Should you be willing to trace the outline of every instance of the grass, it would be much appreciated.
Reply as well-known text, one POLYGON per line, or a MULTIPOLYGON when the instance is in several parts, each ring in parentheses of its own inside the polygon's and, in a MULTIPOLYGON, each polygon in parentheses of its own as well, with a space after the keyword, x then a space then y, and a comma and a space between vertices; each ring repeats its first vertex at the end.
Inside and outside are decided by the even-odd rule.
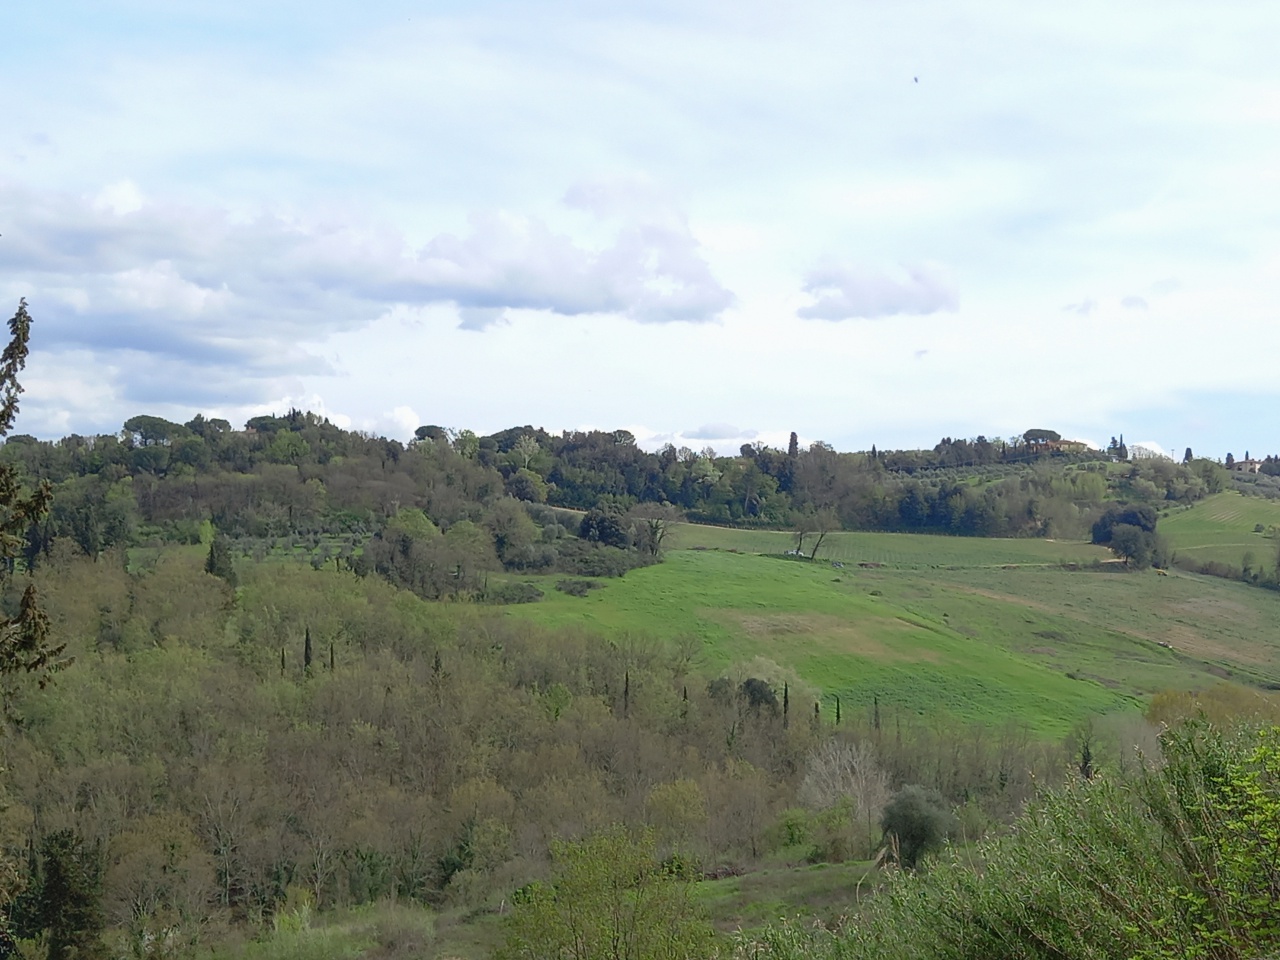
POLYGON ((781 919, 802 916, 831 923, 849 912, 877 881, 874 865, 869 862, 847 862, 839 864, 819 864, 796 867, 772 867, 721 879, 701 881, 696 888, 696 897, 707 909, 715 926, 723 933, 756 930, 781 919))
POLYGON ((463 960, 481 960, 490 956, 501 942, 500 918, 490 911, 468 916, 456 911, 436 912, 414 904, 381 903, 314 914, 287 913, 275 927, 258 938, 219 945, 209 952, 210 960, 352 960, 366 956, 389 960, 409 960, 424 956, 463 960))
POLYGON ((1265 687, 1280 687, 1280 645, 1272 627, 1280 616, 1280 596, 1235 583, 1175 573, 1167 575, 1066 567, 1107 556, 1100 548, 1077 542, 968 539, 895 534, 845 533, 828 538, 844 566, 769 557, 794 543, 786 532, 733 530, 685 525, 672 533, 675 548, 661 565, 633 571, 578 598, 554 591, 556 577, 532 578, 547 594, 541 602, 508 609, 552 628, 582 626, 615 638, 636 634, 683 642, 699 652, 705 672, 714 676, 746 663, 759 672, 771 662, 818 691, 828 712, 839 695, 846 710, 878 699, 883 709, 991 725, 1015 721, 1044 736, 1059 736, 1087 716, 1139 708, 1146 697, 1162 689, 1202 689, 1221 677, 1265 687))
MULTIPOLYGON (((918 534, 836 532, 828 535, 819 551, 818 560, 851 563, 876 563, 901 568, 918 568, 996 566, 1012 564, 1059 564, 1065 562, 1086 563, 1111 556, 1105 549, 1081 542, 1069 541, 952 537, 918 534)), ((688 524, 675 526, 668 537, 670 549, 708 549, 767 554, 782 554, 796 546, 795 534, 787 531, 756 531, 688 524)), ((812 536, 806 540, 806 553, 814 542, 812 536)))
MULTIPOLYGON (((835 570, 825 565, 710 551, 678 551, 658 566, 632 571, 624 579, 609 581, 582 599, 549 590, 543 602, 509 609, 551 627, 582 625, 609 635, 645 634, 665 639, 689 638, 696 641, 708 673, 721 673, 732 665, 764 659, 786 667, 826 696, 828 710, 835 695, 842 696, 846 708, 878 698, 883 706, 976 722, 1003 723, 1017 717, 1044 733, 1059 734, 1083 716, 1133 706, 1131 695, 1088 679, 1075 679, 1006 645, 956 631, 937 611, 897 599, 880 590, 889 575, 883 570, 835 570)), ((907 572, 905 582, 919 584, 922 576, 907 572)), ((1013 609, 987 601, 991 609, 1013 609)))
POLYGON ((1274 533, 1274 528, 1280 528, 1280 502, 1247 496, 1234 492, 1224 492, 1207 498, 1188 509, 1175 512, 1159 521, 1158 528, 1173 550, 1201 561, 1216 560, 1240 567, 1246 553, 1252 553, 1255 563, 1268 570, 1274 569, 1280 544, 1274 533), (1263 532, 1255 532, 1260 525, 1263 532))

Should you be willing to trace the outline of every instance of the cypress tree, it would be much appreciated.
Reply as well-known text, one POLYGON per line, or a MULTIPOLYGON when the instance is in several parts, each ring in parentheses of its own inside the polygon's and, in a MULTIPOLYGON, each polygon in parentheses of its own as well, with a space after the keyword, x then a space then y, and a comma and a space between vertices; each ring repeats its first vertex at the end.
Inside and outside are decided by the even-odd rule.
POLYGON ((789 685, 784 681, 783 714, 783 724, 785 730, 789 725, 789 685))
POLYGON ((311 675, 311 671, 313 656, 312 643, 309 626, 305 629, 304 638, 304 673, 307 677, 311 675))
POLYGON ((629 717, 630 684, 629 679, 629 670, 624 673, 623 711, 624 718, 629 717))
POLYGON ((838 726, 841 722, 841 704, 840 697, 837 695, 835 699, 835 724, 838 726))
POLYGON ((48 835, 41 844, 43 879, 40 896, 41 922, 49 934, 48 960, 92 960, 106 955, 100 936, 105 926, 105 917, 101 901, 102 873, 100 859, 75 831, 64 829, 48 835))
POLYGON ((879 732, 881 726, 880 713, 878 703, 878 695, 873 698, 873 728, 879 732))
MULTIPOLYGON (((69 664, 71 659, 62 657, 66 644, 54 645, 51 640, 51 625, 40 605, 34 585, 28 580, 15 611, 10 606, 0 617, 0 679, 33 673, 41 689, 51 682, 54 674, 69 664)), ((9 463, 0 464, 0 584, 17 592, 16 563, 28 534, 47 514, 52 497, 49 482, 38 482, 30 492, 24 493, 17 468, 9 463)), ((20 395, 23 390, 17 375, 25 367, 31 321, 25 299, 21 299, 16 314, 7 322, 11 338, 0 356, 0 439, 8 436, 18 412, 20 395)), ((0 692, 0 709, 11 718, 13 714, 8 695, 0 692)))
POLYGON ((335 672, 335 654, 333 641, 331 642, 329 648, 329 669, 331 673, 335 672))
POLYGON ((221 578, 233 588, 238 584, 227 539, 219 534, 215 534, 211 542, 205 565, 205 571, 210 574, 221 578))
POLYGON ((286 673, 286 664, 285 649, 282 645, 280 653, 280 671, 282 679, 286 673))

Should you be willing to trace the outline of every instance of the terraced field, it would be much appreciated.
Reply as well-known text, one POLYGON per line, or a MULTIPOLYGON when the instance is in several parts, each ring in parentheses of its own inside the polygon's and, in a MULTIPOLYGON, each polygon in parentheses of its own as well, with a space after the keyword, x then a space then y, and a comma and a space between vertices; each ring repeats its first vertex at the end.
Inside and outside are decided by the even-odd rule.
POLYGON ((1280 526, 1280 502, 1245 496, 1234 492, 1225 492, 1205 499, 1190 508, 1174 512, 1159 521, 1158 527, 1176 553, 1189 555, 1201 561, 1214 560, 1240 566, 1247 554, 1251 554, 1255 565, 1269 571, 1275 569, 1280 542, 1275 532, 1280 526))

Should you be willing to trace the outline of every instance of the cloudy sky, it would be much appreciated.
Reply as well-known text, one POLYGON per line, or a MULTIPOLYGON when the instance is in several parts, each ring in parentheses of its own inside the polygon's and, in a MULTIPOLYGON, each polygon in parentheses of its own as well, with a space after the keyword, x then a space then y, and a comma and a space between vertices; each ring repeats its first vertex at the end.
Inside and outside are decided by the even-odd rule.
POLYGON ((236 420, 297 405, 346 425, 406 437, 422 422, 490 431, 517 424, 631 429, 641 438, 734 450, 747 439, 784 444, 789 430, 848 449, 932 445, 940 436, 1009 435, 1036 426, 1103 443, 1114 434, 1211 455, 1280 452, 1280 14, 1273 4, 942 2, 454 2, 51 0, 6 8, 0 87, 0 305, 5 316, 26 296, 36 324, 19 430, 47 437, 112 430, 140 411, 183 420, 199 411, 236 420))

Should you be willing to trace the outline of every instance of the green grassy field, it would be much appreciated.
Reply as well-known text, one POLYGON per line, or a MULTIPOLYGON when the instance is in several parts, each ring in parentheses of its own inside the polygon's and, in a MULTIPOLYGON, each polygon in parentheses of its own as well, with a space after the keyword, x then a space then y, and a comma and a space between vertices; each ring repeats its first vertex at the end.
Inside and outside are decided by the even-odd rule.
MULTIPOLYGON (((1082 542, 1027 539, 989 539, 889 533, 837 532, 828 535, 819 549, 818 560, 851 563, 875 563, 904 568, 970 567, 1015 564, 1057 564, 1065 562, 1087 562, 1111 557, 1105 549, 1082 542)), ((781 554, 795 547, 795 534, 785 531, 753 531, 683 523, 673 528, 668 538, 670 549, 712 549, 748 553, 781 554)), ((806 541, 805 552, 809 552, 814 539, 811 535, 806 541)))
POLYGON ((547 594, 541 602, 510 608, 511 614, 559 628, 581 625, 611 636, 644 635, 691 644, 709 675, 764 659, 782 666, 820 693, 829 711, 837 694, 847 710, 878 698, 882 706, 937 719, 999 724, 1015 720, 1044 735, 1059 735, 1086 716, 1138 708, 1145 697, 1161 689, 1199 689, 1222 677, 1261 686, 1280 685, 1280 595, 1203 576, 1062 566, 1107 556, 1085 543, 949 538, 890 534, 840 534, 832 537, 832 553, 844 566, 766 556, 792 544, 787 533, 735 531, 687 525, 672 533, 673 542, 682 545, 657 566, 635 570, 578 598, 554 590, 555 578, 532 578, 547 594))
POLYGON ((1191 556, 1200 561, 1215 560, 1239 566, 1247 553, 1252 554, 1255 565, 1269 571, 1275 569, 1280 542, 1274 534, 1274 528, 1280 528, 1280 502, 1245 496, 1234 492, 1225 492, 1207 498, 1189 509, 1174 512, 1159 521, 1158 529, 1176 553, 1191 556))

